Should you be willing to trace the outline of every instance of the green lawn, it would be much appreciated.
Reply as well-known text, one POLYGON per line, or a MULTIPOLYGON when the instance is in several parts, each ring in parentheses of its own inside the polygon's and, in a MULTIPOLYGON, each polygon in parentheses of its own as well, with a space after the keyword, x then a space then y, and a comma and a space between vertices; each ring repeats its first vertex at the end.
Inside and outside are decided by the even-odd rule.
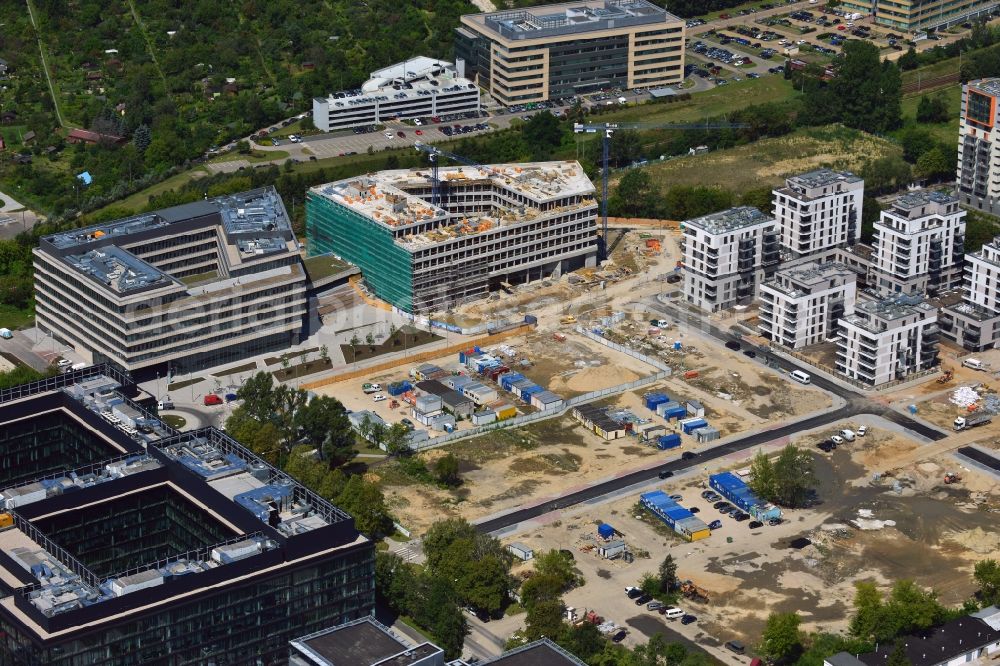
POLYGON ((334 275, 348 269, 351 265, 346 262, 337 259, 331 255, 322 255, 305 259, 303 263, 310 280, 314 281, 334 275))
POLYGON ((187 276, 180 278, 180 281, 189 286, 202 282, 218 278, 218 271, 214 270, 203 273, 187 276))
POLYGON ((33 316, 28 310, 24 310, 5 304, 0 304, 0 327, 14 330, 28 327, 33 324, 33 316))
POLYGON ((698 121, 706 118, 717 117, 743 109, 749 104, 757 105, 785 100, 797 95, 791 83, 778 75, 771 75, 758 79, 749 79, 698 93, 694 93, 691 100, 671 103, 646 104, 622 109, 598 115, 590 119, 593 122, 620 121, 665 122, 664 123, 698 121))
POLYGON ((912 70, 902 72, 901 77, 904 85, 915 84, 920 81, 927 80, 950 74, 954 74, 959 72, 959 58, 949 58, 929 65, 912 70))
POLYGON ((745 145, 695 156, 687 156, 646 167, 653 181, 661 188, 683 185, 714 185, 739 193, 754 188, 775 186, 781 184, 786 176, 825 166, 857 171, 865 160, 892 153, 899 153, 901 149, 890 141, 837 125, 802 129, 785 136, 765 139, 745 145))
MULTIPOLYGON (((948 123, 930 124, 920 123, 920 127, 929 131, 938 140, 948 144, 953 144, 958 140, 959 126, 958 110, 961 103, 961 84, 955 84, 926 94, 930 96, 944 95, 949 108, 956 110, 951 119, 948 123)), ((916 125, 916 110, 923 94, 914 94, 903 98, 902 105, 905 127, 916 125)), ((892 133, 898 136, 898 132, 892 133)))
MULTIPOLYGON (((170 177, 150 187, 135 193, 106 207, 121 208, 137 212, 143 210, 149 203, 150 198, 179 187, 196 177, 209 175, 208 171, 202 165, 170 177)), ((94 215, 104 209, 99 209, 89 215, 94 215)))
POLYGON ((258 163, 284 159, 289 157, 289 152, 281 150, 254 150, 247 154, 243 154, 236 151, 229 152, 212 159, 210 162, 215 163, 244 160, 250 163, 258 163))

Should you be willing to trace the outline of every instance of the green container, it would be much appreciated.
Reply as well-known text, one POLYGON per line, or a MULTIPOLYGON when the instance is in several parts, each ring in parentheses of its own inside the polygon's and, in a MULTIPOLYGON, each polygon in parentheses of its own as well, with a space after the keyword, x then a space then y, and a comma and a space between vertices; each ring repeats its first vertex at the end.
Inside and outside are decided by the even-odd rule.
POLYGON ((728 544, 733 542, 733 538, 730 536, 726 538, 728 544))

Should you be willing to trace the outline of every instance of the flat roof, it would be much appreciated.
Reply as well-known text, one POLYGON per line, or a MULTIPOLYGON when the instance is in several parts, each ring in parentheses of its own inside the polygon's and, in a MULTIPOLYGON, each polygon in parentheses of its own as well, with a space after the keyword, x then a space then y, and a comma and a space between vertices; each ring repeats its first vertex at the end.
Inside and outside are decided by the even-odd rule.
POLYGON ((806 289, 810 290, 815 287, 827 287, 830 280, 842 279, 841 284, 857 280, 857 273, 841 262, 831 262, 821 263, 813 261, 781 269, 777 272, 774 279, 767 282, 763 285, 781 292, 795 298, 807 295, 806 289))
POLYGON ((786 181, 790 187, 797 187, 807 189, 811 189, 819 187, 824 187, 840 183, 850 184, 862 182, 863 179, 850 172, 846 171, 839 172, 827 168, 823 168, 790 177, 786 181))
POLYGON ((721 234, 757 225, 775 222, 774 218, 763 213, 757 208, 746 206, 742 206, 684 221, 684 224, 700 229, 712 234, 721 234))
POLYGON ((464 21, 471 22, 481 29, 486 29, 506 39, 532 39, 559 36, 583 35, 593 32, 681 20, 647 0, 582 0, 577 2, 537 6, 520 9, 468 15, 462 17, 464 21))
MULTIPOLYGON (((909 634, 901 637, 908 662, 914 666, 934 666, 991 644, 1000 641, 1000 631, 995 630, 981 619, 965 616, 915 634, 909 634)), ((885 666, 895 647, 894 642, 885 642, 880 644, 875 651, 858 655, 858 659, 868 666, 885 666)))
MULTIPOLYGON (((0 404, 0 423, 41 415, 52 409, 52 395, 83 427, 115 442, 121 452, 68 472, 45 476, 0 492, 3 507, 14 519, 14 528, 0 532, 0 549, 12 556, 16 566, 9 570, 0 565, 0 580, 15 580, 13 602, 3 606, 43 637, 58 632, 70 631, 94 622, 94 610, 104 602, 126 598, 135 606, 159 603, 173 596, 191 593, 303 558, 366 541, 354 529, 350 516, 256 456, 214 427, 178 433, 114 390, 119 384, 107 377, 81 372, 23 386, 0 404), (198 507, 225 529, 217 533, 220 541, 111 574, 98 575, 74 556, 75 544, 59 542, 62 532, 57 529, 51 538, 44 530, 53 527, 50 519, 164 487, 198 507), (104 419, 107 407, 131 409, 143 423, 160 424, 131 436, 104 419), (210 580, 189 574, 211 571, 215 574, 210 580), (40 411, 32 412, 35 399, 40 411)), ((100 623, 119 611, 109 611, 108 616, 97 616, 100 623)))
POLYGON ((406 666, 432 655, 444 653, 440 648, 428 642, 413 645, 395 634, 387 627, 371 617, 367 616, 362 618, 306 636, 291 641, 291 646, 312 663, 322 666, 406 666))
POLYGON ((527 199, 527 205, 517 208, 496 206, 478 215, 463 211, 451 211, 428 202, 429 190, 433 184, 430 168, 383 171, 312 187, 311 193, 357 212, 373 223, 391 230, 402 230, 414 225, 432 223, 432 230, 396 237, 396 243, 408 249, 414 249, 533 220, 544 214, 539 207, 554 200, 575 196, 581 197, 580 208, 597 205, 593 197, 596 189, 577 161, 444 167, 439 169, 439 179, 453 186, 465 184, 484 184, 508 194, 527 199), (427 193, 421 196, 411 192, 427 193))
MULTIPOLYGON (((117 295, 130 295, 161 287, 170 286, 185 290, 185 285, 165 271, 132 253, 127 247, 157 238, 189 233, 195 228, 218 226, 226 260, 218 263, 232 266, 267 255, 290 251, 295 240, 290 220, 279 195, 272 186, 180 205, 156 211, 42 237, 38 249, 58 258, 75 270, 117 295)), ((229 276, 221 276, 219 282, 229 276)))
POLYGON ((484 666, 585 666, 584 662, 548 639, 542 639, 510 651, 494 659, 483 662, 484 666))
POLYGON ((1000 96, 1000 79, 996 78, 988 78, 968 82, 969 89, 977 89, 994 96, 1000 96))

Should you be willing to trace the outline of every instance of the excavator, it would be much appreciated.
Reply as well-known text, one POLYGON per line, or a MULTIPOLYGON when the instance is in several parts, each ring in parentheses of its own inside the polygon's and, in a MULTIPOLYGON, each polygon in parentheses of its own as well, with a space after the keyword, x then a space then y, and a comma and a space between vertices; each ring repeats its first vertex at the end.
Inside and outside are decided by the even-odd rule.
POLYGON ((945 384, 951 381, 954 374, 953 370, 949 369, 945 369, 940 377, 937 378, 936 382, 939 384, 945 384))
POLYGON ((577 322, 576 316, 571 315, 568 315, 561 317, 560 322, 562 324, 572 324, 577 322))

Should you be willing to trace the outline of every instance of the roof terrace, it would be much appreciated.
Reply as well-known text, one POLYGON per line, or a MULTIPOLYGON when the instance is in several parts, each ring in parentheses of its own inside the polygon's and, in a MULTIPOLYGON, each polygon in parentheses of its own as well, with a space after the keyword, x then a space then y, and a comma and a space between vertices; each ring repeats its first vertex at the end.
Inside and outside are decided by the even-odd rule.
POLYGON ((774 219, 770 216, 763 213, 757 208, 746 206, 742 206, 684 221, 684 225, 700 229, 712 234, 722 234, 766 223, 774 223, 774 219))

